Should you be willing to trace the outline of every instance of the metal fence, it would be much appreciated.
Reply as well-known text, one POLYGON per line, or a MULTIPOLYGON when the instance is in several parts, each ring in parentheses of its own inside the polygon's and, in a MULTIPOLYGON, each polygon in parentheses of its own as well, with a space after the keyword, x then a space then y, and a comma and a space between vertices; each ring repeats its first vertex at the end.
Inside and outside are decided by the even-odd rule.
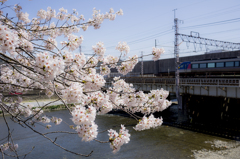
MULTIPOLYGON (((188 78, 184 79, 180 79, 179 81, 179 84, 183 86, 186 85, 192 85, 207 86, 211 86, 209 85, 216 86, 231 86, 240 87, 240 79, 228 79, 218 78, 220 79, 214 78, 188 78)), ((175 85, 175 78, 166 78, 148 77, 125 77, 121 79, 123 79, 127 82, 129 83, 148 84, 156 84, 175 85)), ((111 80, 113 79, 109 78, 108 77, 107 82, 113 81, 111 80)))

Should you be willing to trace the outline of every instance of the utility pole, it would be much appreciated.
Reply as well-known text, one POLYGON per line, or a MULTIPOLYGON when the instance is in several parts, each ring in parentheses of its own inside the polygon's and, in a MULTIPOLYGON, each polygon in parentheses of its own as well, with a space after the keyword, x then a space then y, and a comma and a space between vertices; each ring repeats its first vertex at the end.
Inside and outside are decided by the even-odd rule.
POLYGON ((141 59, 142 57, 141 66, 141 70, 142 84, 142 90, 143 88, 143 51, 141 51, 141 59))
POLYGON ((174 24, 175 34, 174 49, 175 66, 175 79, 176 93, 176 97, 179 103, 179 68, 178 70, 179 62, 179 47, 178 43, 179 41, 178 37, 179 33, 178 34, 179 28, 178 23, 182 21, 178 20, 178 18, 176 18, 176 11, 177 9, 172 10, 174 11, 174 24))
POLYGON ((143 51, 141 51, 141 60, 142 58, 141 65, 141 75, 143 78, 143 51))
POLYGON ((81 44, 79 47, 80 55, 82 51, 81 48, 81 44))
MULTIPOLYGON (((154 75, 156 71, 156 68, 155 61, 154 61, 153 74, 154 75)), ((155 38, 155 49, 157 46, 157 40, 155 38)))

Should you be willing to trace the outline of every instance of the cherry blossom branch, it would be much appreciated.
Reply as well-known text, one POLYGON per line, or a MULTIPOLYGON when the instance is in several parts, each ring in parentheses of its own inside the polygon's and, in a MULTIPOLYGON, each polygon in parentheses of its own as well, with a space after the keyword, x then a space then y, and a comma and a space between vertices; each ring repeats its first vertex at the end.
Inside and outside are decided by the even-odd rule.
POLYGON ((40 111, 44 109, 46 107, 52 103, 53 103, 60 100, 61 99, 57 99, 57 100, 50 102, 41 107, 39 111, 32 116, 23 121, 23 123, 25 123, 29 120, 30 120, 40 113, 40 111))
POLYGON ((92 151, 88 154, 86 155, 74 152, 67 149, 61 146, 55 142, 54 141, 43 134, 37 131, 30 126, 26 123, 24 123, 26 126, 34 132, 40 135, 41 136, 42 136, 58 147, 66 151, 76 155, 88 157, 92 155, 91 154, 94 152, 92 151))
MULTIPOLYGON (((10 128, 7 121, 5 117, 5 113, 3 109, 2 108, 2 112, 4 120, 8 130, 8 141, 11 140, 11 142, 14 146, 14 141, 13 141, 11 133, 10 128), (10 139, 9 140, 9 138, 10 138, 10 139)), ((13 150, 16 155, 17 158, 19 159, 19 157, 17 151, 14 147, 13 145, 13 150)))

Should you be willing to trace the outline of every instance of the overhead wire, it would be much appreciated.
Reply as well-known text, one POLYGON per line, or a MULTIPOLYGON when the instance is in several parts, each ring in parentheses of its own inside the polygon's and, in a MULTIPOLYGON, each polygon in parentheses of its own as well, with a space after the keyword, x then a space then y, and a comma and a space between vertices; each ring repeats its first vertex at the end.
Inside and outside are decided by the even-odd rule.
POLYGON ((200 27, 206 27, 218 25, 227 24, 236 22, 240 22, 240 18, 233 18, 235 19, 231 19, 220 21, 209 23, 202 24, 190 26, 183 27, 180 29, 187 29, 192 28, 195 27, 193 28, 200 27))
MULTIPOLYGON (((129 45, 139 43, 139 42, 143 42, 143 39, 145 41, 153 38, 156 37, 162 36, 173 32, 171 29, 169 30, 167 30, 163 32, 161 32, 157 34, 151 35, 143 38, 128 42, 129 45)), ((113 48, 117 46, 115 45, 111 46, 106 47, 106 49, 113 48)), ((92 50, 86 50, 88 51, 84 51, 87 52, 92 50)))
POLYGON ((221 31, 208 33, 200 34, 203 35, 209 35, 221 33, 227 32, 238 31, 240 30, 240 28, 236 28, 238 29, 233 29, 221 31))
MULTIPOLYGON (((208 15, 214 14, 218 14, 219 16, 219 13, 216 12, 218 12, 222 13, 220 12, 230 9, 232 9, 229 11, 233 11, 232 8, 234 8, 240 6, 240 4, 239 4, 237 5, 236 5, 222 9, 215 11, 210 12, 205 14, 200 15, 191 17, 189 18, 183 19, 185 20, 189 20, 193 21, 190 19, 195 19, 194 21, 198 20, 197 19, 202 19, 200 18, 196 18, 199 17, 203 17, 201 18, 208 17, 209 19, 210 16, 208 15)), ((223 14, 220 14, 221 15, 223 14)))

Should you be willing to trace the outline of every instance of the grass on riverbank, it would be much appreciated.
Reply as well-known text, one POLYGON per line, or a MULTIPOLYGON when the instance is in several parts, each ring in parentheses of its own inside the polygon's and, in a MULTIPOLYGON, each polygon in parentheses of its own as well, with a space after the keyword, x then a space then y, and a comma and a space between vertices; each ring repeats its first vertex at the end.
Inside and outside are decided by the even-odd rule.
MULTIPOLYGON (((61 110, 66 109, 65 105, 63 104, 59 104, 61 105, 56 105, 48 106, 44 108, 43 109, 43 110, 48 111, 57 110, 61 110)), ((69 107, 70 108, 74 107, 74 105, 72 104, 67 104, 69 107)), ((2 113, 2 111, 0 111, 0 116, 2 113)), ((36 107, 31 108, 34 109, 36 109, 36 107)))

